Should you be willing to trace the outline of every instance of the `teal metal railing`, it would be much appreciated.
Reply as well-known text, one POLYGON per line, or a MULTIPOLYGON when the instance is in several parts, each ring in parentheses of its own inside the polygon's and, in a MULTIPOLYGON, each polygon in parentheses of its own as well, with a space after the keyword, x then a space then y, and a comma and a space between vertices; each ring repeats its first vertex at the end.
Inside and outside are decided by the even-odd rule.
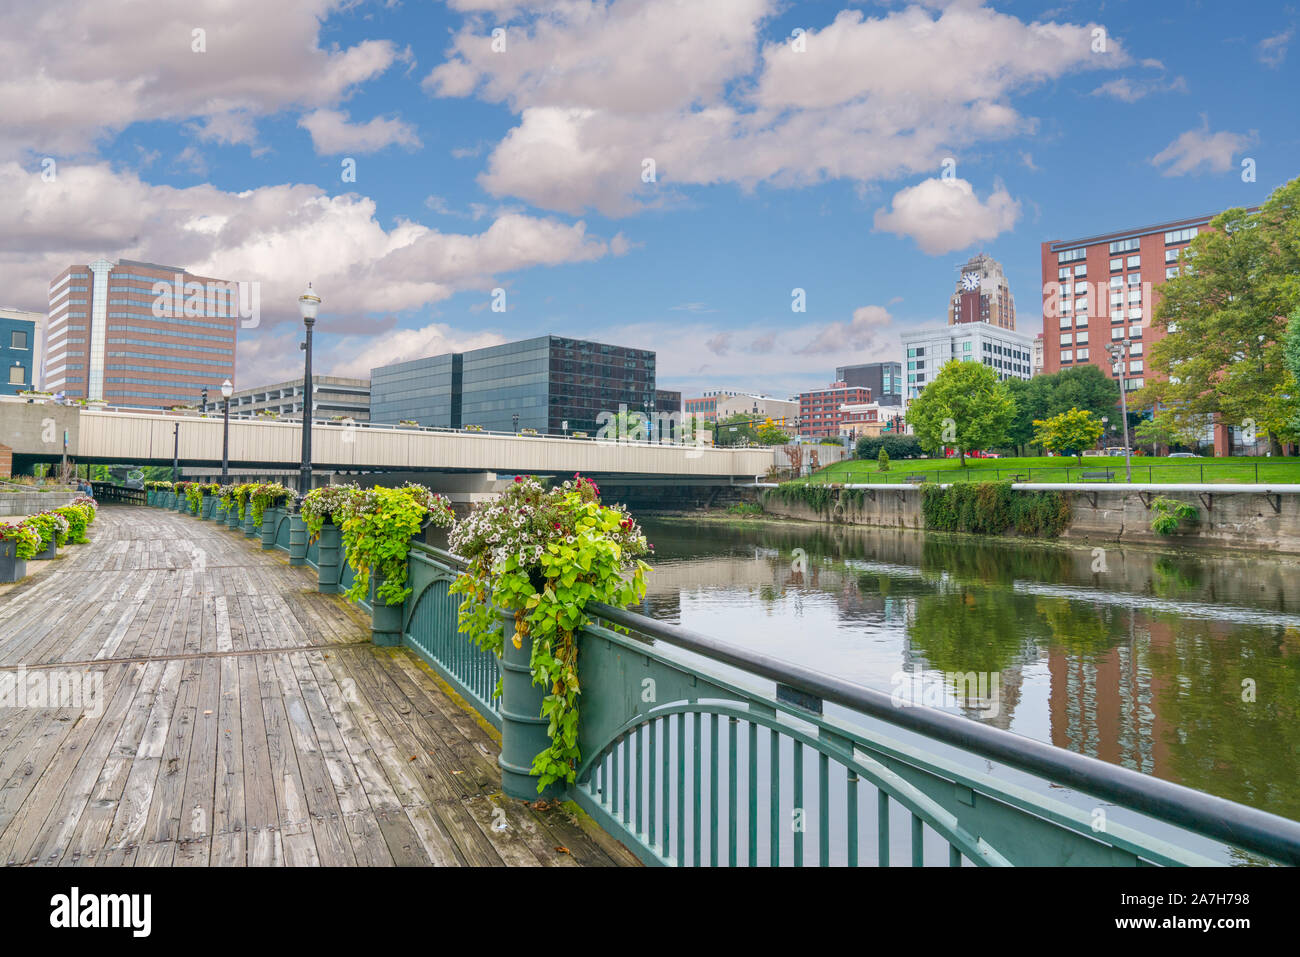
MULTIPOLYGON (((625 610, 594 605, 595 620, 577 635, 581 678, 580 763, 574 783, 561 791, 647 863, 673 865, 1063 865, 1121 866, 1300 863, 1300 823, 935 709, 897 706, 889 695, 625 610)), ((409 560, 411 595, 400 609, 367 606, 376 619, 375 638, 394 634, 381 615, 396 617, 399 642, 419 655, 502 733, 503 790, 515 797, 536 798, 531 779, 519 774, 518 754, 538 751, 537 699, 521 700, 528 682, 506 682, 502 698, 494 695, 504 665, 457 632, 458 598, 447 591, 465 563, 446 551, 413 542, 409 560)), ((526 673, 527 644, 504 667, 526 673)), ((275 545, 293 552, 278 527, 275 545)))

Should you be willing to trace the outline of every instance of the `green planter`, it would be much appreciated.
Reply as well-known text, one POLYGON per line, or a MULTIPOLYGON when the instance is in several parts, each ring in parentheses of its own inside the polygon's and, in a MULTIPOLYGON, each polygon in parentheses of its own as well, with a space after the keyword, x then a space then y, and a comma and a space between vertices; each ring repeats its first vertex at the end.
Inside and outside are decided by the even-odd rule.
POLYGON ((213 498, 210 494, 204 493, 201 499, 198 515, 199 520, 205 521, 210 518, 213 505, 213 498))
POLYGON ((16 552, 17 542, 10 540, 0 541, 0 583, 7 583, 19 581, 26 575, 26 560, 16 558, 16 552))
POLYGON ((156 492, 152 490, 146 490, 146 504, 152 506, 154 503, 156 492))
POLYGON ((302 566, 306 564, 307 543, 308 535, 306 523, 299 514, 292 514, 290 518, 289 547, 289 565, 294 566, 302 566))
POLYGON ((265 551, 274 549, 275 537, 282 509, 278 507, 269 507, 264 510, 260 531, 261 535, 261 549, 265 551))
POLYGON ((188 497, 184 494, 177 494, 174 510, 180 513, 184 513, 188 511, 188 497))
POLYGON ((251 538, 258 534, 258 528, 254 525, 252 504, 250 501, 245 508, 245 516, 243 524, 243 530, 245 537, 251 538))
POLYGON ((372 640, 374 644, 386 647, 395 647, 401 644, 403 625, 404 602, 391 605, 379 599, 377 591, 384 579, 376 569, 372 569, 369 596, 372 612, 372 640))
POLYGON ((237 529, 240 525, 238 507, 238 503, 232 503, 231 507, 225 515, 227 527, 231 529, 237 529))
POLYGON ((500 704, 502 745, 498 762, 502 773, 502 790, 508 796, 522 800, 534 801, 543 798, 553 799, 563 794, 565 787, 562 782, 555 782, 539 794, 537 787, 538 779, 530 773, 535 756, 550 746, 548 719, 540 716, 546 688, 533 684, 530 665, 533 638, 529 636, 522 636, 519 649, 514 646, 514 615, 502 615, 506 635, 501 663, 502 689, 500 704))
POLYGON ((48 546, 43 551, 36 553, 31 560, 50 560, 56 558, 57 554, 57 535, 52 535, 48 546))
POLYGON ((339 594, 343 558, 341 544, 341 529, 327 518, 322 527, 318 543, 318 558, 317 562, 318 580, 318 589, 321 593, 332 594, 339 594))

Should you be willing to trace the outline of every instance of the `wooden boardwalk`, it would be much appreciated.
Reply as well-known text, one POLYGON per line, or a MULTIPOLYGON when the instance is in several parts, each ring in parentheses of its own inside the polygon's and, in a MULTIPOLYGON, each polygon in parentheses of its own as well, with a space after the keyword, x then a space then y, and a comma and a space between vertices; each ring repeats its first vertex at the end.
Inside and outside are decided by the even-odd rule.
POLYGON ((314 569, 288 567, 287 556, 216 524, 144 507, 106 506, 91 529, 92 544, 67 547, 21 584, 0 587, 0 682, 74 677, 103 685, 96 704, 84 707, 0 707, 0 864, 156 866, 181 865, 620 865, 637 863, 627 849, 560 806, 541 808, 502 796, 495 738, 413 654, 370 645, 368 615, 337 597, 316 593, 314 569))

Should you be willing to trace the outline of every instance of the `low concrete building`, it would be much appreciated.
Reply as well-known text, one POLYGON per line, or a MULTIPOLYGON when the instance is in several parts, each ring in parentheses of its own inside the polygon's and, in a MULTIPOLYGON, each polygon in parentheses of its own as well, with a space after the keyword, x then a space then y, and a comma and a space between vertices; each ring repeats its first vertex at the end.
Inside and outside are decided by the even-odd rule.
MULTIPOLYGON (((319 375, 313 376, 315 417, 326 419, 336 416, 348 417, 357 422, 368 422, 370 418, 370 380, 363 379, 319 375)), ((252 417, 265 410, 287 417, 301 416, 303 381, 299 379, 292 381, 238 391, 232 396, 230 410, 232 416, 252 417)), ((221 397, 209 394, 209 403, 220 409, 221 397)))

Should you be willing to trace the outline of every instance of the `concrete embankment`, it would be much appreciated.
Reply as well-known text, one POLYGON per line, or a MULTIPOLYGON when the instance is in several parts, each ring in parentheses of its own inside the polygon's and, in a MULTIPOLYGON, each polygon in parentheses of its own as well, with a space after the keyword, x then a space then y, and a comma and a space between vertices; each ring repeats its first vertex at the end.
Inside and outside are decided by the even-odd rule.
MULTIPOLYGON (((1121 542, 1245 549, 1300 555, 1300 486, 1228 485, 1217 486, 1024 484, 1013 486, 1018 490, 1059 490, 1068 497, 1072 516, 1061 540, 1083 543, 1121 542), (1160 498, 1186 503, 1197 510, 1196 521, 1184 520, 1172 535, 1152 531, 1153 502, 1160 498)), ((880 486, 846 496, 843 490, 834 490, 829 503, 820 511, 803 502, 785 502, 774 496, 763 496, 765 510, 771 515, 817 522, 924 529, 920 486, 880 486)))

